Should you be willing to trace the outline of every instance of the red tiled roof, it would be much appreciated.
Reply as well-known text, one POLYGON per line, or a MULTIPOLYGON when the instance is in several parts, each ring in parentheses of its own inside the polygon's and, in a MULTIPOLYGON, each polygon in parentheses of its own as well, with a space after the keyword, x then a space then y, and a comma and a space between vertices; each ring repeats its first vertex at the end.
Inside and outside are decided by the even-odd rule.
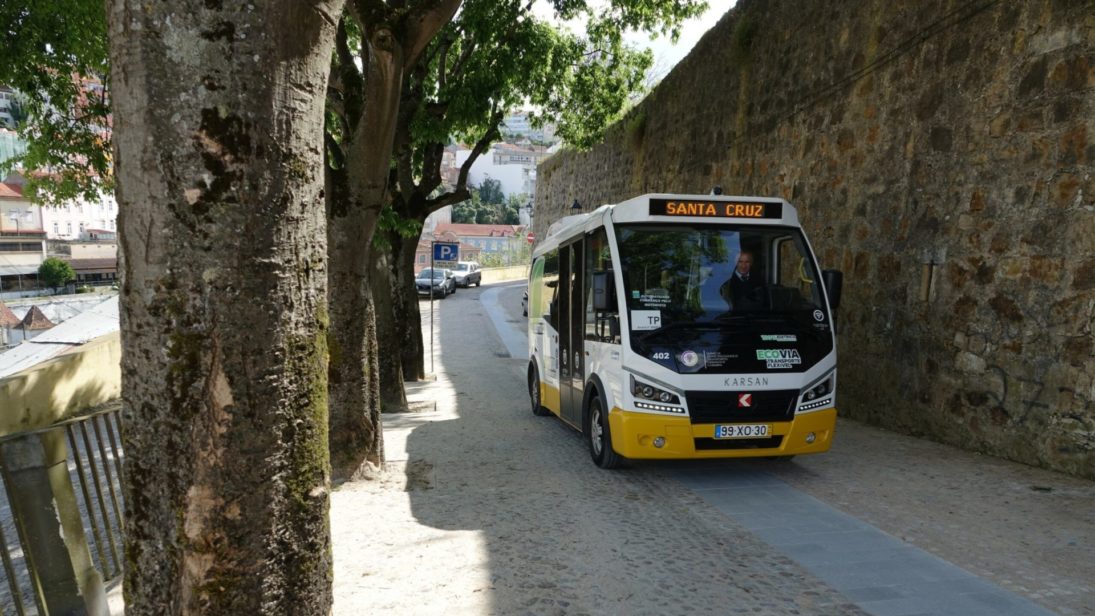
POLYGON ((478 224, 456 223, 446 223, 437 225, 434 234, 439 235, 447 232, 451 232, 459 236, 484 237, 509 237, 515 235, 518 227, 514 225, 500 225, 478 224))
POLYGON ((3 182, 5 183, 0 183, 0 198, 15 198, 22 199, 23 195, 22 188, 16 184, 3 182))
POLYGON ((37 306, 32 306, 22 321, 22 326, 28 330, 41 330, 53 328, 54 325, 37 306))
POLYGON ((7 328, 12 328, 17 326, 22 322, 4 303, 0 302, 0 327, 7 328))

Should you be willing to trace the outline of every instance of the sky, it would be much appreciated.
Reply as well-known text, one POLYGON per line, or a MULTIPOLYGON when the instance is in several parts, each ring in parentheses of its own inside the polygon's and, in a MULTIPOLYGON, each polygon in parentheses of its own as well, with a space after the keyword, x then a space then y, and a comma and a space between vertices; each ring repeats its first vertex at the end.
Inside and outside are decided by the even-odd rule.
POLYGON ((704 14, 684 23, 678 40, 675 45, 666 37, 650 39, 648 34, 631 32, 625 35, 625 40, 637 47, 651 49, 654 55, 653 75, 659 79, 669 73, 674 66, 686 56, 707 30, 714 26, 731 7, 735 4, 737 0, 707 0, 708 8, 704 14))
MULTIPOLYGON (((662 36, 651 38, 649 34, 632 32, 625 34, 625 41, 639 48, 649 48, 654 54, 654 64, 650 81, 657 81, 666 75, 678 62, 684 58, 708 29, 715 25, 738 0, 707 0, 708 8, 705 13, 696 18, 686 21, 683 25, 677 43, 672 43, 668 37, 662 36)), ((533 12, 542 18, 558 23, 555 19, 549 3, 541 2, 533 4, 533 12)), ((578 25, 572 22, 563 26, 574 29, 578 25)))

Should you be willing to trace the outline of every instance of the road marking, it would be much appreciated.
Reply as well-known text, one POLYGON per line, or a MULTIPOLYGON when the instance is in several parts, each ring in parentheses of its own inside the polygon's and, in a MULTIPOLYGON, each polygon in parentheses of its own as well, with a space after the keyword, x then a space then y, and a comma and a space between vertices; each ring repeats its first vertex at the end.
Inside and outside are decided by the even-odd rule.
POLYGON ((524 281, 516 283, 503 285, 495 285, 482 292, 480 299, 500 338, 510 357, 518 359, 528 359, 528 335, 526 330, 508 322, 505 310, 499 303, 498 296, 502 289, 525 285, 524 281))
POLYGON ((675 478, 753 534, 790 558, 870 613, 890 615, 919 614, 967 616, 996 614, 1044 616, 1053 614, 1027 599, 1003 589, 940 558, 900 540, 867 523, 842 512, 764 472, 746 468, 730 461, 717 465, 689 465, 688 469, 673 471, 675 478))

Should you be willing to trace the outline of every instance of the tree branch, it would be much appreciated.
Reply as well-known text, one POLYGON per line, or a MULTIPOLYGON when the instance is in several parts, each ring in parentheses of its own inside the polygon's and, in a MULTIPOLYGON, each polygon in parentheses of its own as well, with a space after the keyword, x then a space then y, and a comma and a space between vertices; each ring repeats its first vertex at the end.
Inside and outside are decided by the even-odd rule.
POLYGON ((458 177, 457 190, 466 189, 468 176, 472 166, 477 159, 500 135, 498 129, 498 124, 502 121, 503 114, 501 110, 497 110, 491 113, 490 127, 487 131, 477 142, 473 148, 471 154, 462 166, 458 177))
POLYGON ((462 76, 466 64, 477 47, 477 42, 473 40, 469 42, 454 65, 451 74, 453 78, 458 78, 462 76))
POLYGON ((324 133, 324 139, 328 155, 332 158, 336 168, 341 169, 345 169, 346 161, 344 152, 343 152, 341 144, 337 142, 329 132, 325 130, 324 133))
MULTIPOLYGON (((433 38, 452 18, 460 4, 462 0, 421 0, 409 10, 402 26, 403 34, 404 67, 408 68, 417 63, 419 56, 433 38)), ((361 3, 367 0, 356 0, 361 3)))
POLYGON ((338 60, 338 72, 339 82, 342 87, 344 124, 348 125, 356 122, 362 112, 364 105, 364 79, 355 62, 355 57, 349 46, 349 40, 345 18, 340 21, 336 32, 335 47, 338 60))

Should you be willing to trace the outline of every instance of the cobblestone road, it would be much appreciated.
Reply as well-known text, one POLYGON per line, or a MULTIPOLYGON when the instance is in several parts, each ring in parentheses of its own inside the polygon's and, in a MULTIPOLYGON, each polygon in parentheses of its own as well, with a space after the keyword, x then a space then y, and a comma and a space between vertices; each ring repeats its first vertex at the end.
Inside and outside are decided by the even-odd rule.
MULTIPOLYGON (((960 613, 940 597, 908 597, 902 578, 914 577, 927 588, 961 590, 980 613, 1094 614, 1095 485, 842 421, 831 453, 787 462, 755 461, 723 463, 637 463, 620 472, 604 472, 592 465, 580 436, 554 418, 534 417, 527 407, 523 359, 513 359, 487 314, 501 306, 503 326, 522 328, 519 287, 462 290, 438 304, 436 381, 410 388, 413 399, 437 401, 435 411, 385 416, 389 471, 380 480, 342 485, 333 497, 336 614, 881 614, 960 613), (888 570, 843 561, 863 553, 795 540, 751 505, 758 498, 772 499, 773 517, 791 512, 830 523, 833 538, 847 525, 870 554, 883 546, 888 570)), ((783 517, 780 523, 801 524, 803 518, 783 517)))

